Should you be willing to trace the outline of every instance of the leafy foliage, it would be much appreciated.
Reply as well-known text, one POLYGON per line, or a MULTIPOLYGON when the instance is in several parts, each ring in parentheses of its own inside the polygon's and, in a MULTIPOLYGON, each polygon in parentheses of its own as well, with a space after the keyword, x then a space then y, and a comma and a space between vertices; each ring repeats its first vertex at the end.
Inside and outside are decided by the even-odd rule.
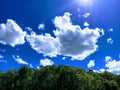
POLYGON ((40 69, 33 69, 26 66, 21 67, 19 70, 8 70, 8 71, 4 73, 1 70, 0 73, 0 90, 120 90, 120 75, 117 75, 106 71, 101 73, 98 73, 91 70, 87 71, 81 68, 67 66, 65 65, 60 65, 58 66, 52 66, 40 67, 40 69))

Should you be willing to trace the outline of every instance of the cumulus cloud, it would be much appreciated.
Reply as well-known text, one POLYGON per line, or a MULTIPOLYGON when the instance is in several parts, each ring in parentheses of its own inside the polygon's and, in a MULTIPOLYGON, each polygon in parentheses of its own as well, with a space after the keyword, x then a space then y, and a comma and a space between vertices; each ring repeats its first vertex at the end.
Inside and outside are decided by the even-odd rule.
POLYGON ((12 56, 15 61, 20 64, 23 64, 28 65, 28 62, 23 60, 23 59, 18 56, 12 55, 14 56, 12 56))
POLYGON ((112 57, 108 56, 105 57, 106 62, 113 60, 112 59, 112 57))
POLYGON ((43 30, 45 28, 45 24, 39 24, 38 27, 39 30, 43 30))
POLYGON ((94 67, 95 65, 95 61, 94 60, 90 60, 87 66, 88 66, 88 68, 94 67))
POLYGON ((111 37, 107 39, 107 43, 112 44, 114 43, 112 42, 114 42, 112 38, 111 37))
POLYGON ((54 57, 58 54, 59 50, 60 46, 59 48, 60 44, 58 39, 53 37, 49 34, 41 35, 36 35, 36 33, 32 33, 31 35, 27 35, 27 39, 26 37, 27 40, 30 44, 33 49, 39 53, 41 53, 45 55, 46 56, 54 57))
POLYGON ((48 59, 41 59, 40 61, 40 65, 44 66, 53 65, 54 63, 52 60, 48 59))
POLYGON ((61 44, 60 54, 64 55, 65 56, 69 56, 73 58, 71 59, 75 59, 82 60, 86 58, 86 57, 93 53, 97 50, 98 46, 96 43, 98 39, 101 35, 100 36, 101 30, 99 28, 91 29, 87 27, 88 28, 81 29, 79 25, 73 25, 71 21, 71 17, 70 19, 71 14, 67 12, 68 13, 66 13, 62 16, 56 16, 54 20, 54 23, 57 29, 55 30, 54 31, 55 36, 58 38, 61 44))
POLYGON ((106 63, 105 67, 107 68, 107 71, 111 71, 109 72, 120 74, 120 60, 116 60, 111 58, 110 56, 105 56, 109 58, 104 58, 106 59, 106 63))
POLYGON ((86 20, 86 22, 84 22, 84 26, 87 27, 89 26, 89 24, 86 20))
POLYGON ((24 39, 26 35, 26 32, 23 31, 20 26, 16 23, 14 23, 16 22, 10 19, 8 19, 6 24, 3 24, 5 23, 0 24, 0 43, 4 44, 5 46, 7 44, 13 47, 16 45, 24 44, 25 43, 25 39, 24 39))
POLYGON ((96 43, 98 42, 98 37, 99 39, 101 37, 101 33, 104 33, 104 30, 98 29, 100 28, 91 29, 87 27, 88 28, 80 29, 82 28, 78 25, 73 25, 71 21, 71 14, 67 12, 62 16, 56 16, 53 21, 54 24, 56 28, 57 29, 53 31, 54 35, 54 37, 47 33, 44 35, 37 35, 36 33, 32 32, 31 35, 27 35, 26 38, 27 40, 30 44, 33 49, 39 53, 44 54, 46 56, 54 57, 58 55, 68 56, 72 58, 73 59, 81 60, 85 59, 85 58, 93 53, 97 50, 98 46, 96 43))

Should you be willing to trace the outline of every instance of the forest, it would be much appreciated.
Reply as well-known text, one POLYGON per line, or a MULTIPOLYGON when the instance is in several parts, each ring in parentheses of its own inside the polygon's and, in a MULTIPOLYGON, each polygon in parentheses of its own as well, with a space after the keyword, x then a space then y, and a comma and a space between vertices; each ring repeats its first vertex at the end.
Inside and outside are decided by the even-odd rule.
POLYGON ((46 67, 40 66, 40 68, 39 69, 29 68, 28 66, 24 66, 20 67, 22 68, 9 70, 5 72, 0 71, 0 90, 120 90, 120 75, 118 74, 114 74, 107 71, 105 71, 101 73, 95 72, 92 70, 86 70, 82 68, 75 67, 64 65, 61 65, 57 66, 44 66, 46 67))

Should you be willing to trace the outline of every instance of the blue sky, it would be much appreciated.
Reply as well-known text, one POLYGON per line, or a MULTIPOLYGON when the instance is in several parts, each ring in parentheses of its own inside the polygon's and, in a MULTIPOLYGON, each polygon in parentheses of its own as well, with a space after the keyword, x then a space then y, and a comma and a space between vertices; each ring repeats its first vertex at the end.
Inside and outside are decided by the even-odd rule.
POLYGON ((18 68, 24 65, 29 65, 27 66, 34 68, 38 68, 41 64, 42 66, 51 65, 60 65, 60 64, 73 66, 80 67, 87 69, 92 69, 98 72, 101 72, 105 70, 115 73, 120 73, 120 41, 119 37, 120 31, 120 11, 119 13, 120 8, 119 5, 120 1, 118 0, 59 0, 22 0, 18 1, 14 0, 1 0, 0 3, 0 70, 5 71, 11 69, 18 68))

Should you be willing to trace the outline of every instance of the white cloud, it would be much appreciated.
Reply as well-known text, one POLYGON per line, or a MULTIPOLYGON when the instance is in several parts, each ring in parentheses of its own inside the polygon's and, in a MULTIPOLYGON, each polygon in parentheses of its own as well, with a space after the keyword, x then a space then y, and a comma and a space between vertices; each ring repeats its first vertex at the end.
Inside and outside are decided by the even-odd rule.
POLYGON ((106 69, 103 68, 99 69, 99 72, 104 72, 105 70, 106 69))
POLYGON ((25 43, 25 39, 24 39, 26 35, 26 32, 23 31, 17 23, 14 23, 16 22, 10 19, 8 19, 6 24, 2 23, 4 24, 0 24, 0 43, 4 44, 5 46, 7 44, 13 47, 16 45, 24 44, 25 43))
POLYGON ((37 69, 40 69, 40 66, 36 66, 37 69))
POLYGON ((89 26, 89 24, 86 20, 86 22, 84 22, 84 26, 87 27, 89 26))
POLYGON ((105 34, 103 29, 99 30, 100 35, 103 36, 105 34))
POLYGON ((31 27, 27 27, 24 29, 31 32, 32 30, 32 28, 31 27))
POLYGON ((108 71, 115 73, 119 73, 120 75, 120 61, 114 60, 107 62, 107 64, 105 65, 108 69, 108 71))
POLYGON ((113 32, 113 28, 112 28, 107 31, 112 32, 113 32))
POLYGON ((96 43, 98 39, 101 35, 100 36, 101 30, 99 28, 93 29, 87 28, 81 29, 79 25, 73 25, 71 21, 71 17, 70 19, 71 14, 70 13, 66 13, 62 16, 56 16, 54 20, 54 23, 57 29, 54 32, 55 35, 59 40, 61 44, 60 54, 64 55, 65 56, 69 56, 73 58, 71 59, 75 59, 82 60, 86 58, 86 57, 93 53, 97 50, 98 45, 96 45, 96 43))
POLYGON ((93 53, 97 50, 98 46, 96 43, 98 42, 98 38, 100 38, 102 33, 105 31, 98 28, 92 29, 88 28, 81 29, 79 25, 73 25, 70 18, 71 14, 67 12, 62 16, 56 16, 53 21, 56 28, 53 32, 55 36, 54 37, 49 34, 41 35, 36 35, 36 33, 32 32, 32 34, 26 36, 27 41, 28 41, 33 49, 39 53, 44 54, 46 56, 54 57, 58 55, 68 56, 72 57, 72 59, 82 60, 93 53))
MULTIPOLYGON (((105 67, 108 68, 107 71, 111 71, 109 72, 120 74, 120 60, 117 60, 113 59, 109 56, 107 56, 108 58, 107 57, 105 67)), ((105 56, 105 58, 106 58, 106 57, 105 56)))
POLYGON ((53 65, 54 63, 52 60, 48 59, 41 59, 40 61, 40 65, 45 66, 49 65, 53 65))
POLYGON ((21 58, 18 56, 12 55, 14 56, 12 56, 15 61, 20 64, 23 64, 28 65, 27 61, 25 61, 21 58))
POLYGON ((43 30, 45 28, 45 24, 39 24, 38 27, 39 30, 43 30))
POLYGON ((63 57, 62 60, 65 60, 66 58, 67 57, 63 57))
POLYGON ((106 62, 113 60, 112 59, 112 57, 110 56, 106 56, 105 58, 106 62))
POLYGON ((88 68, 94 67, 95 65, 95 61, 94 60, 90 60, 87 66, 88 66, 88 68))
POLYGON ((102 72, 107 71, 103 68, 96 70, 92 70, 95 72, 101 73, 102 72))
POLYGON ((112 42, 114 42, 112 38, 111 37, 107 39, 107 43, 112 44, 114 43, 112 42))
POLYGON ((32 33, 32 34, 27 36, 27 40, 30 44, 33 49, 39 53, 41 53, 45 55, 46 56, 54 57, 58 54, 59 50, 60 46, 59 48, 60 44, 58 39, 53 37, 49 34, 41 35, 36 35, 36 33, 32 33))
POLYGON ((86 13, 82 16, 85 18, 89 17, 90 15, 90 13, 86 13))

